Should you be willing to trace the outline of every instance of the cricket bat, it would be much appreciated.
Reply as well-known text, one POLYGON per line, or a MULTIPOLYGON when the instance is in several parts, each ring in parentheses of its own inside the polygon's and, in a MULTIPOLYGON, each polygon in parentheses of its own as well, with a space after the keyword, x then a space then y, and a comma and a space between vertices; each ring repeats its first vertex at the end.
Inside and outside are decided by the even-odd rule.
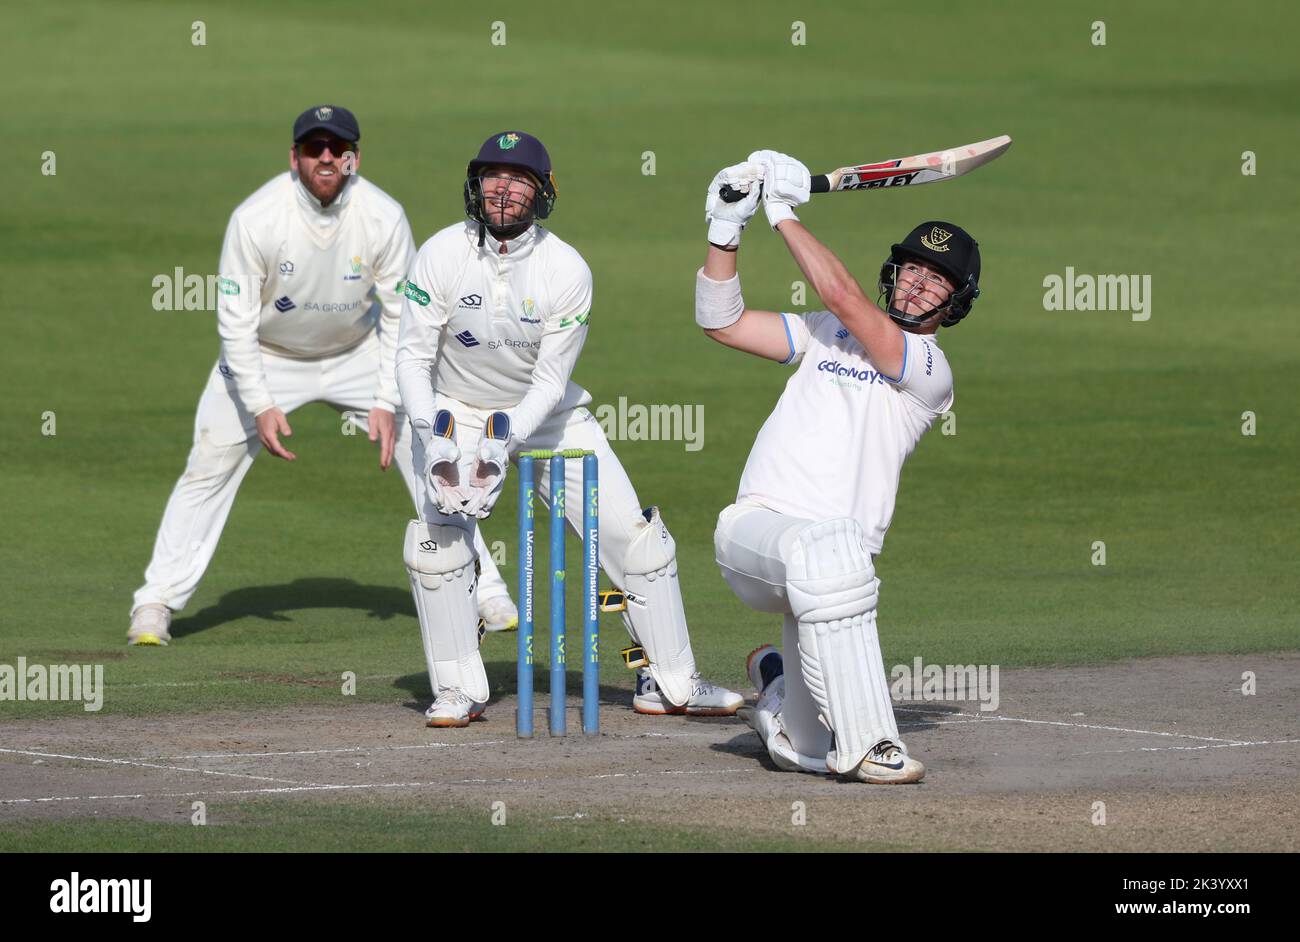
MULTIPOLYGON (((939 182, 961 176, 1001 156, 1013 142, 1008 135, 1002 136, 946 150, 878 162, 845 167, 811 177, 812 194, 865 189, 876 189, 939 182)), ((719 194, 725 202, 736 202, 745 196, 742 192, 724 184, 719 194)))

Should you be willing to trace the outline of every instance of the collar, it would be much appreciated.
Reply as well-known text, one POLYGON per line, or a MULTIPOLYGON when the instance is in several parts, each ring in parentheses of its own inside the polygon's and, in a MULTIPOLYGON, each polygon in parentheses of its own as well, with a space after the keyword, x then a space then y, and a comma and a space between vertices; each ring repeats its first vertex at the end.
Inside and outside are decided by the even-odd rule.
POLYGON ((473 247, 481 254, 491 258, 512 262, 520 260, 528 256, 541 238, 543 230, 535 223, 522 235, 502 243, 495 239, 491 233, 485 229, 483 247, 478 249, 479 227, 480 223, 467 219, 465 232, 473 247), (506 253, 501 252, 503 244, 506 249, 506 253))
POLYGON ((328 206, 322 206, 321 202, 306 188, 297 174, 290 171, 298 203, 309 217, 317 218, 322 222, 338 218, 348 204, 356 176, 352 175, 346 178, 344 185, 335 200, 328 206))

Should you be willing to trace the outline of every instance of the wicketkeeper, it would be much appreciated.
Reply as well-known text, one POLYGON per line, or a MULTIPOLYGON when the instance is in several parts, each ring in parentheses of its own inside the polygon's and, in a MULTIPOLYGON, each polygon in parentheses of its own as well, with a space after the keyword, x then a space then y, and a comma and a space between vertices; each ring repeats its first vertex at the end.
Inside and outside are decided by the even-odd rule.
MULTIPOLYGON (((415 251, 403 208, 381 189, 355 173, 360 166, 359 124, 347 108, 324 105, 307 110, 294 121, 289 173, 278 174, 235 209, 229 221, 220 260, 218 324, 222 350, 198 404, 193 443, 187 464, 168 501, 142 587, 135 594, 128 637, 129 644, 168 644, 172 614, 186 606, 210 562, 242 480, 262 447, 287 462, 297 459, 281 439, 292 434, 287 415, 298 407, 318 400, 355 414, 353 421, 378 443, 380 469, 395 463, 414 499, 416 495, 407 423, 396 419, 400 404, 394 369, 402 283, 415 251)), ((489 554, 482 552, 485 576, 494 582, 486 615, 491 627, 506 627, 516 615, 489 554)))
POLYGON ((798 220, 793 208, 809 200, 811 177, 802 162, 772 151, 760 151, 715 176, 705 200, 710 242, 704 267, 697 274, 696 319, 710 337, 735 349, 797 367, 750 450, 735 503, 721 512, 715 534, 716 558, 726 581, 747 606, 784 615, 782 651, 764 644, 749 655, 746 668, 760 696, 751 722, 778 767, 880 783, 916 782, 925 774, 922 764, 909 756, 898 732, 879 646, 876 617, 879 584, 873 565, 891 518, 903 462, 935 419, 953 406, 952 373, 935 336, 940 326, 953 326, 966 315, 979 292, 980 256, 977 244, 960 226, 926 221, 895 245, 878 273, 879 302, 873 303, 841 261, 798 220), (796 315, 747 308, 736 267, 740 236, 761 200, 769 220, 828 310, 796 315), (723 184, 748 192, 743 201, 727 204, 717 195, 723 184), (782 652, 794 666, 785 671, 782 652))
MULTIPOLYGON (((639 713, 734 714, 744 698, 702 680, 696 668, 680 592, 674 542, 656 507, 644 508, 594 416, 585 408, 592 398, 570 378, 587 335, 592 297, 592 274, 577 251, 537 223, 551 214, 556 198, 551 161, 540 140, 517 130, 491 136, 468 166, 464 190, 467 220, 440 230, 421 247, 408 276, 396 361, 398 385, 413 428, 420 518, 408 524, 404 550, 417 607, 434 700, 426 715, 429 727, 463 727, 483 710, 490 694, 475 628, 475 531, 498 499, 511 458, 520 450, 594 450, 599 460, 600 563, 609 578, 626 593, 625 625, 647 662, 639 668, 633 707, 639 713)), ((570 500, 564 507, 570 526, 581 532, 582 501, 570 500)), ((565 491, 581 495, 581 467, 570 461, 565 491)), ((549 494, 549 466, 539 462, 538 494, 549 494)))

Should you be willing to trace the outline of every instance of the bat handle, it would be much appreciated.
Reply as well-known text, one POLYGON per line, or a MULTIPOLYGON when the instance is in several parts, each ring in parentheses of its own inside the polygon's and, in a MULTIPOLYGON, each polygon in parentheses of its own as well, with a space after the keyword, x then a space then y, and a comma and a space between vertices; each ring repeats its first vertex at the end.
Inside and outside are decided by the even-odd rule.
POLYGON ((719 196, 722 201, 726 203, 735 203, 745 198, 748 194, 732 187, 728 184, 723 184, 719 190, 719 196))
MULTIPOLYGON (((830 184, 828 175, 811 175, 810 193, 825 193, 830 191, 830 184)), ((720 187, 719 195, 723 202, 734 203, 744 198, 746 194, 733 188, 728 184, 724 184, 720 187)))

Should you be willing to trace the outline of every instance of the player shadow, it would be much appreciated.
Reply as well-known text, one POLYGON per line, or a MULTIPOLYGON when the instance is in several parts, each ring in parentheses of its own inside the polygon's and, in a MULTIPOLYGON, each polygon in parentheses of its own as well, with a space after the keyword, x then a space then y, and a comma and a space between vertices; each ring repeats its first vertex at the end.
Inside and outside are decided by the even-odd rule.
MULTIPOLYGON (((485 657, 484 664, 491 693, 490 706, 504 697, 516 697, 518 693, 516 660, 512 659, 504 660, 489 660, 485 657)), ((407 709, 423 712, 433 699, 428 673, 423 670, 395 678, 393 686, 408 693, 412 699, 402 704, 407 709)), ((598 697, 601 708, 622 705, 630 708, 632 693, 625 688, 609 685, 601 685, 598 697)), ((550 706, 549 672, 539 665, 534 675, 534 703, 538 709, 550 706)), ((581 707, 581 670, 568 670, 566 677, 569 709, 581 707)))
POLYGON ((304 610, 328 608, 356 609, 364 618, 386 621, 400 614, 415 617, 414 604, 408 588, 359 584, 352 579, 319 577, 298 579, 286 584, 245 587, 228 592, 215 603, 187 617, 178 616, 171 626, 171 635, 176 638, 193 635, 245 617, 252 617, 273 622, 293 622, 292 613, 304 610))

